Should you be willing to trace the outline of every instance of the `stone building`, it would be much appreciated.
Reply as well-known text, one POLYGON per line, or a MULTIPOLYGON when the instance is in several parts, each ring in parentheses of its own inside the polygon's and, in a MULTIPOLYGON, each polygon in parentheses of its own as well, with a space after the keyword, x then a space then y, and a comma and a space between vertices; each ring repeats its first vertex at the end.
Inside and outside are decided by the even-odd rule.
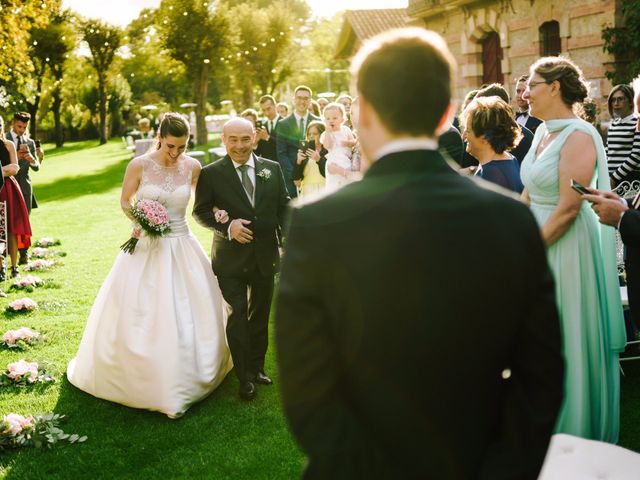
POLYGON ((530 65, 540 56, 561 54, 574 60, 582 69, 590 85, 591 96, 600 104, 600 118, 607 120, 606 98, 612 86, 604 73, 613 66, 613 57, 603 51, 602 28, 620 24, 621 18, 620 0, 409 0, 405 13, 398 9, 347 11, 337 47, 337 57, 348 58, 354 55, 363 40, 381 31, 405 25, 421 26, 439 32, 446 40, 459 65, 456 98, 461 101, 467 91, 484 83, 502 82, 513 95, 515 80, 521 75, 527 73, 530 65))
POLYGON ((460 0, 409 0, 407 12, 412 24, 422 26, 440 33, 446 40, 459 65, 456 98, 461 99, 467 91, 484 83, 499 82, 504 84, 511 93, 515 88, 515 81, 519 76, 528 72, 528 68, 539 56, 560 54, 570 58, 580 66, 590 84, 590 94, 601 106, 601 117, 608 117, 605 101, 612 86, 604 73, 612 67, 613 57, 603 51, 602 28, 616 25, 616 14, 620 15, 619 0, 567 0, 563 1, 541 0, 490 0, 486 1, 460 0))

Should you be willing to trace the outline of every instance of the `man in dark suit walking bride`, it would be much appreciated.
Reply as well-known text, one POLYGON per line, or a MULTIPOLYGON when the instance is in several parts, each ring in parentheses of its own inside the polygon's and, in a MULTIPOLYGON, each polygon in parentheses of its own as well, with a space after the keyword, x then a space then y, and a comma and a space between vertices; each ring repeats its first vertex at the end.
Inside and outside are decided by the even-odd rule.
POLYGON ((541 467, 562 400, 563 372, 559 323, 552 280, 536 221, 526 206, 484 182, 457 175, 438 152, 437 135, 449 121, 456 63, 442 38, 421 28, 385 33, 362 48, 352 67, 360 104, 357 129, 364 155, 373 161, 364 178, 323 199, 293 210, 280 282, 276 314, 276 335, 284 407, 293 433, 309 459, 304 479, 535 479, 541 467), (478 245, 477 252, 462 258, 471 238, 478 245))
POLYGON ((282 172, 278 163, 255 156, 252 149, 256 133, 252 123, 244 119, 236 118, 226 123, 223 128, 222 139, 227 151, 225 157, 203 168, 197 184, 193 214, 198 223, 214 231, 212 251, 212 266, 218 280, 228 311, 227 337, 240 387, 240 397, 249 401, 256 396, 256 383, 270 385, 273 380, 263 371, 268 342, 268 322, 274 283, 274 274, 279 267, 278 233, 283 223, 288 196, 282 172), (223 223, 217 222, 213 207, 228 212, 228 219, 223 223))

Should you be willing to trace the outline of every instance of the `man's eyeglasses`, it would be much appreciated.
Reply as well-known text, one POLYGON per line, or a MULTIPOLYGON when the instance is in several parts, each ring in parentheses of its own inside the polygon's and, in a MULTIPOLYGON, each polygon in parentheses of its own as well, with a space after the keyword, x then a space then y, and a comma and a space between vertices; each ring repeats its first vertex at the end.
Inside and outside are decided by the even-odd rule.
POLYGON ((627 102, 627 98, 625 96, 622 96, 618 97, 614 97, 611 99, 611 103, 613 104, 618 103, 625 103, 627 102))

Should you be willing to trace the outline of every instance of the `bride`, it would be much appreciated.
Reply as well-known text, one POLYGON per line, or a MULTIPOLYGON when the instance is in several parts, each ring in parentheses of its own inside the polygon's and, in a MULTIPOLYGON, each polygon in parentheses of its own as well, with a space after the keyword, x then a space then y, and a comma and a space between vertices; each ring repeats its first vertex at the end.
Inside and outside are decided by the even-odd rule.
MULTIPOLYGON (((133 254, 121 252, 100 290, 93 306, 76 357, 68 364, 67 373, 69 381, 78 388, 94 396, 132 407, 162 412, 171 418, 179 417, 194 403, 209 395, 222 381, 233 366, 225 335, 226 321, 221 293, 207 256, 188 228, 185 211, 201 170, 200 163, 184 154, 189 135, 189 124, 178 113, 166 113, 160 125, 156 149, 131 161, 126 171, 122 188, 121 205, 126 215, 132 219, 130 209, 134 198, 158 200, 166 206, 170 217, 170 234, 157 239, 141 237, 133 254)), ((217 211, 216 218, 224 217, 227 212, 217 211)))

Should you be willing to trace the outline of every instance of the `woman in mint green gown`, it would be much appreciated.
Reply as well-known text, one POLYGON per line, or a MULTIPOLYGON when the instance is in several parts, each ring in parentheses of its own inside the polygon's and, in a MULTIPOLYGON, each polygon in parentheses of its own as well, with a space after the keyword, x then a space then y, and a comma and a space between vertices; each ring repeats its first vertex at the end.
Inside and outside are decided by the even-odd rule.
POLYGON ((564 357, 566 363, 564 403, 557 421, 556 431, 586 438, 617 443, 619 431, 619 352, 625 348, 625 334, 615 255, 615 232, 613 228, 601 225, 586 201, 570 187, 571 180, 603 190, 610 190, 606 156, 600 135, 590 124, 576 117, 572 110, 573 105, 584 100, 587 90, 581 70, 567 59, 560 57, 547 57, 539 60, 531 67, 528 85, 524 95, 529 101, 533 115, 545 121, 537 130, 532 146, 522 165, 521 176, 526 189, 523 195, 529 202, 532 211, 541 227, 541 234, 547 246, 547 258, 555 277, 557 302, 562 325, 564 357))

